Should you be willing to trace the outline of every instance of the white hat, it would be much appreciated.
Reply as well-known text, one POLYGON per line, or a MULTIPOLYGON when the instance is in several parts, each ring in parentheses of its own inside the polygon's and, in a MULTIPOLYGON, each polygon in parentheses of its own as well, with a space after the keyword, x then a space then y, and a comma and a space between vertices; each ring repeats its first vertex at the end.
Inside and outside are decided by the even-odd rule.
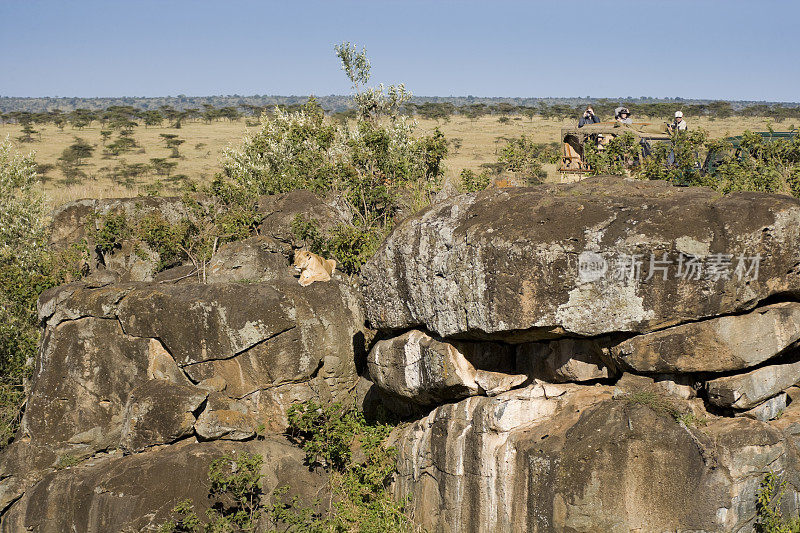
POLYGON ((682 118, 683 116, 683 115, 682 111, 676 111, 674 116, 676 117, 674 118, 682 118))

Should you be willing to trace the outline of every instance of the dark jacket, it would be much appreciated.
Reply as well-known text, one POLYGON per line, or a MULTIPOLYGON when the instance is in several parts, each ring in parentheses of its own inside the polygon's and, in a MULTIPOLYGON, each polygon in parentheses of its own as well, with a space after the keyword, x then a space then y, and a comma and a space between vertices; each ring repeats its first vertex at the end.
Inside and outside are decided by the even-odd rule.
POLYGON ((579 128, 584 126, 585 124, 598 123, 600 122, 600 119, 594 114, 592 114, 588 119, 585 114, 585 113, 580 117, 578 125, 579 128))

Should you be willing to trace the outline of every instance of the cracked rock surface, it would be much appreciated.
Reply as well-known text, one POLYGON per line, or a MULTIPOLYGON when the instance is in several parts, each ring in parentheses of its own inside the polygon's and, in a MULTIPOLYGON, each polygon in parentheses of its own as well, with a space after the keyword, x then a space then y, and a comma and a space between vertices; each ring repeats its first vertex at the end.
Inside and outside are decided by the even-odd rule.
MULTIPOLYGON (((393 488, 419 525, 433 532, 752 531, 756 520, 758 492, 767 472, 779 473, 784 483, 783 516, 796 516, 800 508, 800 253, 800 201, 787 196, 757 193, 718 194, 704 188, 681 188, 662 183, 602 177, 576 182, 442 197, 435 205, 399 223, 353 285, 339 273, 329 282, 299 287, 288 262, 292 251, 304 245, 293 237, 290 225, 298 213, 314 219, 324 230, 350 218, 342 206, 304 191, 261 198, 259 236, 218 248, 202 282, 188 263, 153 275, 154 258, 122 248, 95 258, 87 280, 47 290, 38 301, 44 341, 35 362, 24 418, 16 440, 0 456, 0 531, 139 531, 161 523, 178 500, 206 501, 208 463, 223 454, 247 451, 264 455, 265 493, 288 483, 305 502, 324 494, 325 479, 303 465, 303 452, 283 439, 288 406, 301 401, 357 403, 368 417, 388 409, 406 418, 390 435, 399 457, 393 488), (731 259, 730 269, 716 276, 706 270, 680 275, 677 262, 698 257, 706 268, 720 254, 731 259), (649 271, 651 256, 672 262, 666 269, 649 271), (639 258, 632 271, 617 268, 623 258, 639 258), (758 272, 735 268, 758 256, 758 272)), ((170 221, 182 215, 174 199, 78 201, 57 211, 52 243, 57 247, 92 235, 81 225, 98 213, 158 213, 170 221)))
POLYGON ((286 411, 292 402, 307 400, 352 402, 352 385, 357 379, 355 360, 363 355, 365 344, 360 298, 347 283, 337 281, 301 288, 293 278, 264 284, 255 283, 179 284, 141 283, 114 284, 98 287, 79 282, 44 293, 40 301, 40 318, 46 327, 41 351, 35 363, 30 395, 17 439, 0 458, 0 509, 5 507, 42 476, 65 462, 81 461, 111 451, 135 452, 184 440, 251 439, 259 428, 268 433, 280 433, 286 428, 286 411))
POLYGON ((597 177, 572 184, 550 184, 527 188, 491 189, 478 193, 455 196, 400 223, 362 270, 362 283, 368 319, 374 329, 392 330, 422 327, 436 335, 518 340, 537 340, 565 335, 593 336, 611 332, 643 333, 689 321, 747 310, 774 294, 800 296, 800 200, 786 196, 761 193, 734 193, 724 196, 707 189, 674 187, 664 182, 597 177), (728 278, 700 275, 700 280, 676 276, 680 253, 695 256, 729 254, 733 262, 728 278), (596 253, 606 262, 607 274, 595 279, 579 274, 579 255, 584 252, 596 253), (761 257, 757 279, 744 282, 733 275, 738 256, 761 257), (630 256, 641 259, 640 276, 616 276, 616 265, 630 256), (666 252, 672 271, 655 270, 648 281, 651 253, 660 260, 666 252))

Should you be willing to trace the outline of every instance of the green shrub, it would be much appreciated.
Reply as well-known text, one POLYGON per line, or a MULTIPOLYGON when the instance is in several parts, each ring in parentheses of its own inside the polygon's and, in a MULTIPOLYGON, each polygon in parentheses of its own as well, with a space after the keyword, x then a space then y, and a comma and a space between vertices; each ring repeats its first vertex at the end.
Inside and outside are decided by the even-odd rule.
POLYGON ((498 160, 507 171, 524 176, 530 185, 541 183, 546 178, 546 174, 541 165, 541 160, 544 159, 548 161, 551 157, 548 151, 549 145, 531 142, 532 141, 523 135, 518 138, 509 139, 501 151, 498 160))
POLYGON ((25 156, 14 151, 8 140, 0 144, 0 450, 11 441, 18 425, 24 394, 24 383, 29 371, 28 363, 34 359, 38 343, 36 301, 40 293, 57 282, 51 275, 51 257, 46 248, 46 217, 42 199, 34 189, 37 177, 33 154, 25 156))
POLYGON ((353 84, 355 103, 358 109, 354 123, 329 121, 313 97, 299 110, 291 112, 276 108, 273 114, 262 113, 260 130, 245 138, 240 147, 226 150, 221 161, 223 173, 212 186, 213 191, 227 198, 247 198, 299 189, 336 194, 346 203, 352 216, 348 225, 334 228, 330 235, 319 237, 318 244, 325 242, 327 251, 346 271, 356 271, 375 250, 378 242, 391 228, 400 213, 417 210, 428 204, 438 189, 443 171, 442 162, 447 153, 447 144, 443 134, 437 130, 431 135, 419 137, 414 135, 416 124, 400 114, 400 109, 410 97, 403 86, 364 88, 369 77, 370 65, 364 52, 359 53, 348 42, 336 47, 344 69, 353 84))
POLYGON ((614 175, 624 175, 628 167, 632 165, 634 160, 638 160, 641 155, 641 150, 634 135, 629 132, 615 137, 601 148, 591 142, 585 142, 584 147, 584 159, 590 166, 593 175, 607 174, 614 175))
POLYGON ((262 512, 261 467, 264 459, 258 454, 241 453, 237 455, 226 455, 215 460, 210 464, 208 474, 210 485, 208 496, 213 505, 207 510, 205 522, 198 516, 191 500, 182 500, 172 510, 173 518, 160 526, 159 533, 218 533, 251 532, 256 531, 262 512))
POLYGON ((209 469, 211 507, 203 520, 197 515, 193 502, 186 500, 173 507, 173 518, 159 527, 160 533, 211 533, 255 531, 262 519, 268 517, 279 529, 273 531, 296 532, 360 532, 364 533, 409 532, 417 530, 405 513, 405 502, 393 500, 389 487, 396 465, 396 451, 384 444, 393 426, 382 420, 371 424, 354 408, 344 409, 340 404, 322 405, 311 400, 291 406, 288 412, 290 439, 304 450, 309 468, 324 468, 328 475, 330 496, 327 502, 301 502, 297 497, 287 498, 288 486, 279 487, 272 493, 270 501, 264 501, 261 484, 262 456, 246 454, 223 457, 212 462, 209 469), (354 450, 360 451, 358 460, 354 459, 354 450))
POLYGON ((387 229, 384 225, 370 228, 365 228, 357 222, 352 224, 338 224, 328 232, 323 234, 315 220, 306 218, 298 214, 292 221, 292 230, 294 235, 305 242, 306 247, 311 251, 326 257, 334 257, 337 261, 337 269, 351 274, 357 272, 361 267, 375 252, 385 237, 387 229))
POLYGON ((128 221, 124 214, 111 214, 100 216, 90 217, 90 224, 95 224, 99 218, 99 224, 96 225, 93 234, 95 245, 98 251, 106 253, 120 247, 124 241, 130 237, 131 233, 131 229, 128 221))
POLYGON ((395 449, 384 445, 392 426, 384 420, 369 424, 356 408, 345 409, 339 404, 324 406, 311 400, 291 407, 288 413, 290 438, 304 450, 309 466, 323 468, 329 473, 331 497, 327 512, 317 513, 293 500, 285 503, 283 497, 287 489, 282 488, 274 493, 270 514, 275 522, 288 526, 289 531, 405 532, 417 530, 405 512, 405 501, 394 501, 389 488, 396 466, 397 455, 395 449), (357 461, 353 460, 353 451, 356 447, 361 450, 364 459, 357 461))
POLYGON ((475 174, 474 171, 467 169, 463 169, 460 174, 461 182, 461 190, 464 192, 477 192, 487 188, 491 180, 490 174, 488 170, 485 170, 479 174, 475 174))
POLYGON ((786 482, 777 474, 771 471, 765 475, 758 492, 756 506, 757 510, 755 531, 759 533, 800 533, 800 517, 789 519, 784 519, 780 507, 781 500, 785 491, 786 482))
POLYGON ((592 174, 633 175, 642 179, 655 179, 666 180, 681 186, 706 186, 723 193, 738 191, 759 191, 791 194, 800 198, 800 137, 768 139, 762 135, 747 131, 741 137, 738 146, 734 146, 730 140, 710 140, 704 130, 672 133, 670 141, 652 144, 652 152, 646 157, 642 157, 642 151, 634 136, 628 133, 615 137, 600 150, 592 143, 585 143, 585 159, 592 169, 592 174), (708 153, 717 154, 717 161, 713 169, 701 169, 708 153))

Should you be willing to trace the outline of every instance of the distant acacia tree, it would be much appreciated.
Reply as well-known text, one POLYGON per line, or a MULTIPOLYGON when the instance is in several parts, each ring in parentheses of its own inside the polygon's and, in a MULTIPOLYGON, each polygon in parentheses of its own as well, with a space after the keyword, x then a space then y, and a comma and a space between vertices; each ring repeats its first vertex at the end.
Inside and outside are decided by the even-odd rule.
POLYGON ((49 115, 50 119, 57 128, 62 132, 67 121, 65 117, 60 109, 56 109, 51 111, 49 115))
POLYGON ((176 167, 178 163, 176 162, 169 161, 165 158, 150 158, 151 167, 155 173, 162 177, 168 177, 172 171, 176 167))
POLYGON ((82 138, 75 137, 73 144, 64 149, 58 160, 58 165, 65 177, 68 183, 72 183, 77 182, 86 177, 85 173, 80 169, 85 165, 85 160, 92 156, 94 147, 82 138))
POLYGON ((163 122, 164 117, 159 111, 155 110, 149 110, 142 113, 142 117, 146 127, 149 126, 160 126, 163 122))
POLYGON ((34 129, 31 121, 25 121, 22 125, 21 135, 17 137, 18 142, 28 143, 34 141, 33 135, 40 133, 34 129))
POLYGON ((185 140, 179 139, 177 134, 160 134, 165 143, 166 147, 172 150, 170 157, 175 158, 181 157, 178 151, 178 147, 185 142, 185 140))

